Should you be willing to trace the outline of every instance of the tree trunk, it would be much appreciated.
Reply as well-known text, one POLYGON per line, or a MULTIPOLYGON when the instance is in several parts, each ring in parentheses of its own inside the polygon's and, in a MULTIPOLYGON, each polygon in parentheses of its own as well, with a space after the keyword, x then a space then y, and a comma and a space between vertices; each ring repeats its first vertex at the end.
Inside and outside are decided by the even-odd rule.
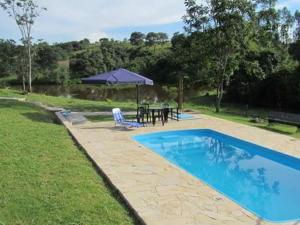
POLYGON ((29 92, 32 92, 32 65, 31 50, 31 44, 29 39, 28 43, 28 47, 27 45, 28 51, 28 78, 29 92))
POLYGON ((22 86, 23 92, 26 92, 26 82, 25 77, 23 72, 22 77, 22 86))
POLYGON ((184 83, 183 79, 183 76, 179 76, 178 79, 178 108, 181 109, 182 109, 183 101, 183 81, 184 83))
POLYGON ((228 60, 228 58, 229 56, 227 52, 224 57, 224 60, 221 60, 220 66, 221 64, 222 66, 222 76, 220 78, 217 90, 216 105, 216 113, 218 113, 220 112, 222 97, 223 99, 224 87, 224 82, 226 75, 226 71, 228 60))
POLYGON ((223 80, 222 80, 217 89, 216 104, 216 113, 219 113, 220 111, 221 103, 223 95, 224 90, 223 87, 223 80))

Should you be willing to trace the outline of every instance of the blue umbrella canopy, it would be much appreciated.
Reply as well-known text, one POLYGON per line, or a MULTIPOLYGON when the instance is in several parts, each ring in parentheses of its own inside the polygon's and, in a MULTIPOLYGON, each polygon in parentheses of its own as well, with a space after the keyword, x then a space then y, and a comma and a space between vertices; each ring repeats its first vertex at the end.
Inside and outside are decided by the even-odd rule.
POLYGON ((133 72, 127 70, 122 68, 115 70, 105 73, 89 77, 90 78, 85 78, 81 79, 84 84, 97 84, 118 85, 123 84, 132 85, 136 85, 137 92, 136 97, 137 101, 137 105, 139 105, 139 85, 153 85, 154 83, 153 81, 145 77, 133 72))
POLYGON ((89 77, 90 78, 83 78, 82 81, 85 84, 105 84, 112 85, 123 84, 144 85, 153 85, 153 81, 145 77, 133 72, 127 70, 122 68, 115 70, 105 73, 89 77))

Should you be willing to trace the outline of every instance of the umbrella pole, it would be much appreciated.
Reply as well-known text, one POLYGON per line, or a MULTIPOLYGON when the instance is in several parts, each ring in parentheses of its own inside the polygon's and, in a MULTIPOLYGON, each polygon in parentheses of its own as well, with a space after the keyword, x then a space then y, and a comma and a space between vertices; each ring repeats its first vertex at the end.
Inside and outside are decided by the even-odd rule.
POLYGON ((137 109, 139 105, 139 85, 136 85, 136 95, 137 109))

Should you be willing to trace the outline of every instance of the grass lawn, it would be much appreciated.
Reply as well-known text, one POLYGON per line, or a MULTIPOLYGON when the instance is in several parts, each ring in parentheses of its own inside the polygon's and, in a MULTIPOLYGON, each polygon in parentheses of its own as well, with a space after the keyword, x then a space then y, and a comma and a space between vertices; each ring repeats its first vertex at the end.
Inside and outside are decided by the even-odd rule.
MULTIPOLYGON (((216 113, 213 105, 214 97, 212 92, 210 96, 205 96, 205 92, 199 94, 195 94, 195 98, 188 101, 184 106, 185 109, 191 109, 199 111, 204 114, 248 125, 291 136, 296 138, 300 138, 300 132, 297 132, 297 127, 280 124, 276 124, 269 126, 267 122, 259 123, 253 123, 249 117, 245 115, 245 108, 239 105, 225 104, 220 113, 216 113)), ((22 95, 17 91, 9 89, 0 89, 0 96, 10 97, 26 97, 27 101, 41 102, 47 105, 63 107, 67 109, 78 111, 111 111, 112 108, 117 107, 121 108, 124 111, 135 111, 136 106, 135 102, 126 102, 104 101, 96 101, 82 100, 74 98, 58 97, 49 96, 37 94, 22 95)), ((259 108, 251 109, 247 111, 248 115, 258 115, 263 118, 266 118, 269 110, 259 108)), ((113 119, 109 116, 99 116, 95 117, 88 117, 92 121, 108 121, 113 119)))
POLYGON ((297 132, 297 127, 283 124, 276 123, 272 124, 269 125, 267 121, 266 121, 259 123, 252 122, 250 118, 236 115, 232 115, 225 113, 219 113, 219 114, 212 112, 206 112, 206 114, 220 118, 244 124, 251 126, 255 126, 256 127, 274 132, 283 134, 291 136, 295 138, 299 138, 300 140, 300 132, 297 132))
POLYGON ((130 111, 136 109, 136 103, 132 102, 127 102, 105 101, 96 101, 76 99, 75 98, 59 97, 49 96, 40 94, 36 94, 32 93, 27 95, 23 95, 18 91, 10 89, 0 89, 0 97, 19 97, 23 98, 25 97, 27 101, 34 102, 39 102, 49 106, 53 106, 62 107, 70 110, 77 111, 111 111, 112 108, 117 107, 122 108, 123 111, 130 111))
POLYGON ((111 111, 111 109, 117 107, 122 108, 123 111, 128 111, 135 110, 136 106, 136 103, 132 102, 126 102, 104 101, 95 101, 76 99, 75 98, 57 97, 49 96, 37 94, 31 94, 25 98, 29 101, 36 102, 40 102, 50 106, 56 106, 65 108, 70 110, 79 111, 111 111))
MULTIPOLYGON (((241 109, 232 107, 225 107, 218 113, 216 113, 214 108, 201 105, 196 106, 196 105, 187 104, 186 107, 187 107, 198 110, 202 113, 211 116, 243 124, 256 127, 274 132, 283 134, 291 136, 295 138, 299 138, 300 140, 300 132, 297 132, 297 127, 288 125, 275 123, 270 125, 268 123, 266 119, 262 122, 258 123, 253 122, 251 118, 247 116, 243 115, 245 113, 241 109)), ((266 118, 267 114, 267 112, 261 109, 257 110, 253 110, 249 112, 249 115, 258 115, 262 118, 266 118)))
MULTIPOLYGON (((52 115, 30 104, 7 100, 0 100, 0 160, 0 224, 37 225, 54 225, 60 224, 67 225, 92 224, 96 225, 137 224, 127 208, 120 202, 117 193, 111 190, 94 168, 92 164, 85 155, 73 142, 64 126, 54 123, 52 115)), ((4 91, 0 90, 2 97, 4 91)), ((45 101, 52 98, 44 98, 45 101)))
POLYGON ((21 92, 16 90, 10 89, 7 88, 3 89, 0 88, 0 97, 17 97, 24 98, 25 96, 21 94, 21 92))

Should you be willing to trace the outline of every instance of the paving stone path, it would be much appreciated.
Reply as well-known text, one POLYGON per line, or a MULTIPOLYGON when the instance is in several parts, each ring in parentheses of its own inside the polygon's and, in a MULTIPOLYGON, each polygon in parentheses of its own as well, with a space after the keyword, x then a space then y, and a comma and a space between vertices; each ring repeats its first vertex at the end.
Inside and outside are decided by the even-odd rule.
MULTIPOLYGON (((85 150, 89 156, 132 208, 136 214, 145 224, 152 225, 255 225, 265 225, 273 224, 262 220, 211 188, 202 182, 133 140, 133 135, 156 131, 198 128, 209 128, 221 132, 283 152, 300 158, 300 140, 283 135, 236 123, 203 115, 198 115, 196 120, 189 120, 177 122, 171 121, 163 127, 158 125, 129 130, 119 129, 114 128, 113 122, 102 122, 94 123, 88 122, 83 125, 73 125, 60 114, 56 113, 59 118, 76 140, 85 150)), ((290 225, 295 223, 285 223, 290 225)))

